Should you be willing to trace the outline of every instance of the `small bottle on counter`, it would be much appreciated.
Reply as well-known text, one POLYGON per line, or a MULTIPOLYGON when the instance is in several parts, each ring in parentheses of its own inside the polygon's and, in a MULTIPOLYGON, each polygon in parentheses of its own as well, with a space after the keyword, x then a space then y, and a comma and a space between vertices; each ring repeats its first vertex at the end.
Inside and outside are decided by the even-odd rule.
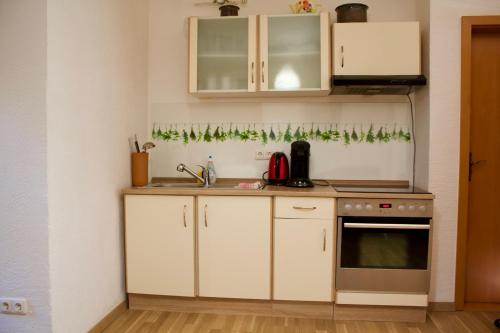
POLYGON ((211 185, 216 183, 216 173, 214 164, 212 156, 209 156, 209 157, 206 168, 208 173, 209 180, 209 184, 211 185))

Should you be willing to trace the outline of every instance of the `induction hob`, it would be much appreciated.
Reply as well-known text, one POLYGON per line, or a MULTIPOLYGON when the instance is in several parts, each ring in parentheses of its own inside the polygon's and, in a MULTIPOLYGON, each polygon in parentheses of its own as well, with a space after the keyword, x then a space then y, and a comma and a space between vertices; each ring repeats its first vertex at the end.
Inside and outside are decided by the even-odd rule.
POLYGON ((430 192, 417 187, 362 187, 358 187, 354 186, 346 187, 334 186, 334 189, 338 192, 364 193, 392 193, 415 194, 430 194, 430 192))

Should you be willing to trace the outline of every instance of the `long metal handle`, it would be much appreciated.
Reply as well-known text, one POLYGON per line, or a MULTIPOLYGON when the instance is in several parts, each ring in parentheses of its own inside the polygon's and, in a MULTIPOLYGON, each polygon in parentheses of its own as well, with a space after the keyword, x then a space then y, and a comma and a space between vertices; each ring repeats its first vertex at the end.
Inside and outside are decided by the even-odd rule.
POLYGON ((326 250, 326 237, 327 233, 326 229, 323 229, 323 252, 327 251, 326 250))
POLYGON ((183 212, 183 224, 185 228, 187 228, 186 213, 187 205, 184 205, 183 212))
POLYGON ((207 212, 208 207, 207 203, 204 207, 204 219, 205 227, 208 227, 208 223, 207 212))
POLYGON ((255 82, 255 62, 252 62, 251 65, 251 83, 254 84, 255 82))
POLYGON ((430 229, 430 225, 426 224, 388 224, 366 223, 343 223, 344 227, 346 228, 369 229, 395 229, 418 230, 428 230, 430 229))
POLYGON ((265 63, 266 62, 262 61, 261 69, 262 83, 266 82, 265 81, 265 63))
POLYGON ((318 208, 316 207, 307 207, 293 206, 293 209, 300 210, 311 210, 309 211, 315 210, 318 208))
POLYGON ((344 68, 344 47, 342 44, 341 49, 341 67, 344 68))

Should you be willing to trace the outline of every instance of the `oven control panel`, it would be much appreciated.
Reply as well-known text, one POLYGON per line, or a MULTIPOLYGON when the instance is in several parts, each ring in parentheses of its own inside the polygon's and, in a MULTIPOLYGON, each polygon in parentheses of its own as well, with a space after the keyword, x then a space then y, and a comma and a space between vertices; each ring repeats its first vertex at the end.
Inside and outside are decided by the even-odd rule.
POLYGON ((433 200, 411 199, 374 199, 352 198, 340 198, 337 202, 337 216, 360 216, 375 217, 379 216, 394 217, 427 217, 432 218, 433 212, 433 200))

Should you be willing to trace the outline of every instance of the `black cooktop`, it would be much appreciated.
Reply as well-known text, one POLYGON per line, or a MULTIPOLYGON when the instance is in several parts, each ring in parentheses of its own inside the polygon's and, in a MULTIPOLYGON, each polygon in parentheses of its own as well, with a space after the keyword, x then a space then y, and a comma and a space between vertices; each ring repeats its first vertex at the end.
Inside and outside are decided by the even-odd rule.
POLYGON ((333 187, 338 192, 343 192, 366 193, 396 193, 417 194, 429 194, 431 193, 425 190, 415 187, 357 187, 354 186, 350 187, 333 187))

